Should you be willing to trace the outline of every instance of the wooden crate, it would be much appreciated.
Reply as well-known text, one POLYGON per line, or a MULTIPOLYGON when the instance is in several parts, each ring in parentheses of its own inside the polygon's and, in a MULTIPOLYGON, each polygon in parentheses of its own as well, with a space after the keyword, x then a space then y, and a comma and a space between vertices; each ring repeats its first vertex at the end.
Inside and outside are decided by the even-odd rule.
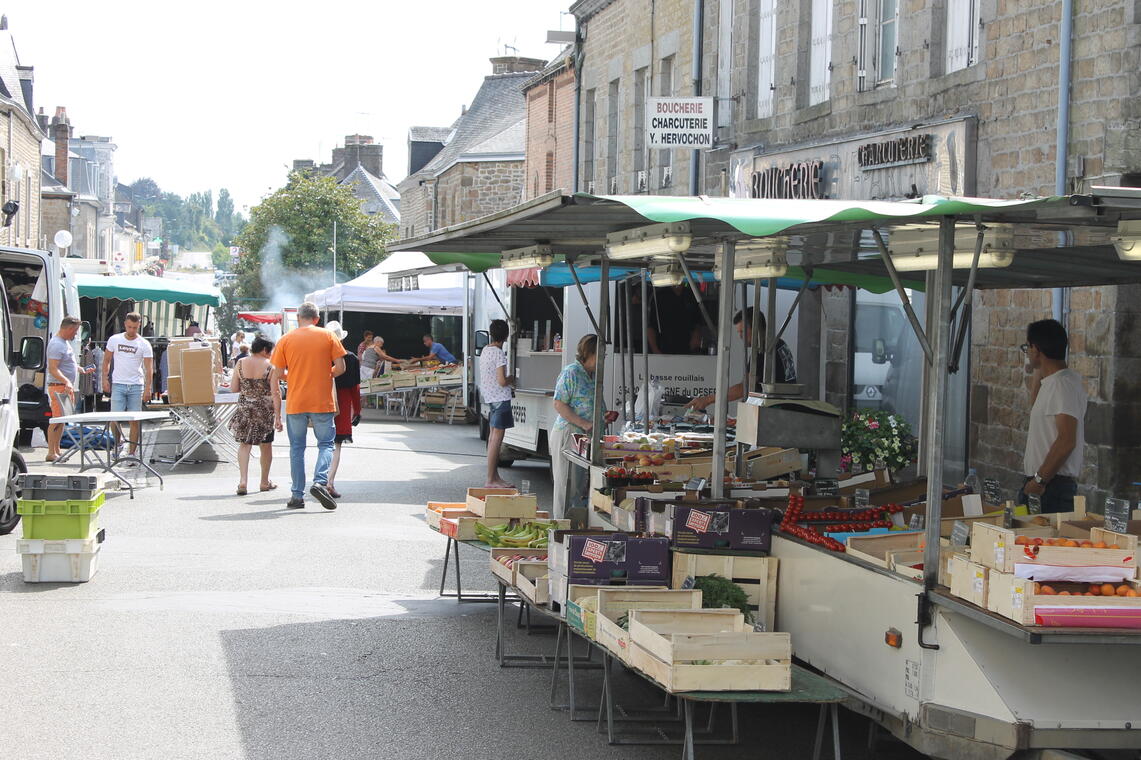
POLYGON ((745 591, 750 608, 757 622, 762 623, 766 630, 773 630, 776 622, 776 602, 779 561, 776 557, 758 557, 729 554, 706 554, 692 553, 681 550, 673 550, 671 588, 680 589, 689 577, 694 578, 716 574, 729 579, 736 583, 745 591))
POLYGON ((476 524, 480 523, 488 527, 494 527, 512 522, 509 518, 485 518, 470 512, 464 512, 453 516, 441 517, 439 521, 439 531, 444 535, 460 541, 471 541, 477 539, 475 528, 476 524))
MULTIPOLYGON (((1086 596, 1082 593, 1089 584, 1060 582, 1047 584, 1057 591, 1071 591, 1070 595, 1048 595, 1034 592, 1041 585, 1030 580, 1018 578, 1011 574, 991 570, 989 577, 989 589, 987 609, 1025 626, 1040 625, 1051 619, 1074 616, 1074 623, 1096 627, 1141 628, 1141 597, 1099 596, 1086 596), (1072 614, 1066 610, 1048 613, 1035 611, 1039 607, 1072 609, 1072 614)), ((1127 583, 1141 594, 1141 585, 1135 580, 1127 583)))
POLYGON ((905 550, 896 550, 887 552, 888 567, 893 572, 915 580, 922 580, 924 576, 924 569, 914 567, 914 565, 922 565, 924 561, 924 551, 919 549, 907 549, 905 550))
POLYGON ((891 532, 866 536, 848 536, 846 546, 847 554, 887 569, 889 565, 888 560, 888 552, 923 549, 925 537, 922 532, 891 532))
POLYGON ((545 562, 520 562, 515 566, 515 586, 521 595, 537 605, 547 605, 550 599, 549 592, 549 570, 545 562))
POLYGON ((987 607, 989 568, 979 563, 973 561, 964 555, 954 555, 951 561, 951 579, 950 588, 951 594, 981 607, 987 607))
POLYGON ((1109 545, 1117 545, 1122 549, 1129 551, 1134 555, 1136 564, 1136 557, 1140 538, 1136 535, 1114 532, 1104 528, 1095 527, 1090 530, 1090 539, 1094 542, 1103 542, 1109 545))
MULTIPOLYGON (((802 458, 799 450, 776 447, 761 447, 746 454, 747 476, 756 481, 762 481, 799 471, 802 466, 802 458)), ((727 458, 727 468, 731 471, 735 471, 736 456, 734 451, 727 458)))
POLYGON ((535 518, 537 510, 537 497, 532 494, 519 494, 516 489, 500 489, 468 488, 466 501, 468 509, 475 514, 486 517, 505 518, 535 518))
POLYGON ((618 619, 633 610, 701 610, 702 594, 700 590, 682 590, 635 588, 599 588, 598 593, 598 603, 595 639, 624 662, 629 662, 630 633, 618 624, 618 619))
POLYGON ((597 611, 598 590, 603 587, 589 585, 570 584, 566 585, 566 594, 564 616, 569 626, 591 639, 595 638, 597 611), (593 599, 592 603, 586 603, 586 599, 593 599))
POLYGON ((517 573, 515 567, 518 561, 513 562, 510 568, 502 562, 500 558, 518 558, 522 561, 531 560, 541 562, 545 567, 547 560, 547 549, 494 547, 490 552, 490 565, 492 574, 512 586, 516 585, 517 573))
POLYGON ((1018 536, 1049 537, 1040 535, 1042 531, 1054 532, 1052 528, 1041 527, 1012 530, 990 525, 977 523, 972 526, 971 549, 972 560, 1004 573, 1014 573, 1017 565, 1032 565, 1061 568, 1086 567, 1120 568, 1123 578, 1135 578, 1137 569, 1137 551, 1128 549, 1105 549, 1052 546, 1028 546, 1014 543, 1018 536))
POLYGON ((636 611, 630 614, 631 664, 671 693, 698 691, 787 691, 791 689, 791 639, 788 633, 761 633, 747 630, 740 614, 718 621, 719 610, 691 611, 636 611), (756 661, 756 664, 726 664, 736 660, 756 661), (710 626, 723 628, 717 631, 708 631, 710 626))
POLYGON ((436 530, 440 530, 440 521, 442 517, 452 517, 467 512, 467 507, 466 503, 441 502, 428 502, 425 513, 427 525, 436 530))

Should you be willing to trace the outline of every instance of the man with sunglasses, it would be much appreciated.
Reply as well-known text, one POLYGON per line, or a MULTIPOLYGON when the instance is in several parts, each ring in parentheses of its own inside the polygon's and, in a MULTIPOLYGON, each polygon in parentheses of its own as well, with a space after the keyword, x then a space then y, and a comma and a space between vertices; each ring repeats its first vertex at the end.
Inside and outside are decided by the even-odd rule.
POLYGON ((1027 478, 1019 498, 1024 504, 1028 495, 1039 495, 1044 513, 1071 512, 1083 461, 1084 437, 1084 419, 1088 399, 1081 376, 1066 365, 1068 338, 1063 325, 1052 319, 1031 323, 1027 329, 1027 342, 1020 347, 1027 359, 1030 396, 1032 405, 1024 461, 1024 472, 1027 478))

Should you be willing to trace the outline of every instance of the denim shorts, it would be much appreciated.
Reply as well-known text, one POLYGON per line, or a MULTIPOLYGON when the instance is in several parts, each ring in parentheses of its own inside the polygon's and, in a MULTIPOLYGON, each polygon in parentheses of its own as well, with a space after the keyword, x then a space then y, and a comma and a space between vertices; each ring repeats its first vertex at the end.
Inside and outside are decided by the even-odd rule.
POLYGON ((504 430, 512 428, 514 425, 510 399, 503 401, 489 403, 489 423, 490 427, 504 430))
POLYGON ((131 384, 112 383, 110 406, 110 411, 142 411, 142 405, 143 385, 131 384))

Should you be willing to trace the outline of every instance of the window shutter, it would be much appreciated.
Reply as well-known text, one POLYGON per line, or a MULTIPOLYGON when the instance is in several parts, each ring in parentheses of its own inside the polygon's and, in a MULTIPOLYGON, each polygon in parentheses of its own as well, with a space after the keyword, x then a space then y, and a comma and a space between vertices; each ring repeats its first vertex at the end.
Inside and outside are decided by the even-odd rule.
POLYGON ((766 118, 773 115, 775 108, 775 82, 777 0, 759 0, 758 64, 757 118, 766 118))

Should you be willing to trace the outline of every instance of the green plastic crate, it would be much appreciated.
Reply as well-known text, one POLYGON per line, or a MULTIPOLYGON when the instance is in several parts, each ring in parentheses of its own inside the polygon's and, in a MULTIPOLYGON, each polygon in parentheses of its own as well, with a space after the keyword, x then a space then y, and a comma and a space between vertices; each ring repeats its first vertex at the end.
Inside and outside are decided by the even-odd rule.
POLYGON ((67 539, 90 539, 98 532, 99 512, 105 501, 105 493, 100 493, 96 498, 82 500, 52 501, 36 500, 18 500, 16 512, 22 516, 23 538, 28 539, 60 540, 67 539))

